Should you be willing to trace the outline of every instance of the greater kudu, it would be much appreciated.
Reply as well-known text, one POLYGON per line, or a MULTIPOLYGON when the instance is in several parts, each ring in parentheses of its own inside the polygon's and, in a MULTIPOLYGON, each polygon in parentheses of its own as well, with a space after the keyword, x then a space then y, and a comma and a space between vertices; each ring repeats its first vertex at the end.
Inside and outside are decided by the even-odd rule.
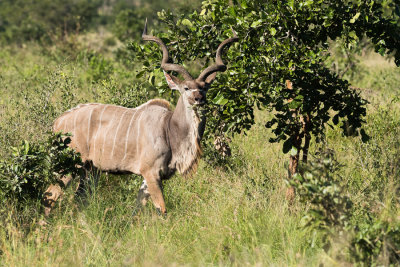
MULTIPOLYGON (((166 213, 161 180, 170 178, 176 170, 180 173, 185 175, 195 170, 201 153, 200 140, 203 134, 205 125, 205 117, 198 113, 198 106, 206 104, 206 92, 215 78, 217 72, 224 72, 227 68, 221 59, 223 48, 239 39, 234 31, 234 37, 224 40, 217 49, 215 64, 207 67, 195 80, 183 66, 169 63, 168 49, 161 39, 147 34, 147 21, 141 38, 146 41, 152 41, 158 44, 162 50, 163 54, 161 65, 169 87, 173 90, 178 90, 181 95, 173 112, 170 108, 170 104, 166 100, 155 99, 133 109, 120 106, 94 103, 80 105, 66 112, 56 119, 53 126, 54 132, 72 132, 72 140, 70 145, 80 153, 83 161, 100 170, 115 173, 131 173, 142 175, 144 179, 139 191, 137 201, 141 208, 151 196, 156 209, 163 214, 166 213), (172 75, 167 74, 166 71, 175 71, 183 76, 183 81, 172 75)), ((46 192, 45 197, 45 214, 49 213, 51 208, 61 193, 61 187, 52 184, 46 192)), ((84 183, 82 177, 78 192, 83 190, 84 183)), ((63 177, 63 183, 67 184, 70 179, 63 177)))

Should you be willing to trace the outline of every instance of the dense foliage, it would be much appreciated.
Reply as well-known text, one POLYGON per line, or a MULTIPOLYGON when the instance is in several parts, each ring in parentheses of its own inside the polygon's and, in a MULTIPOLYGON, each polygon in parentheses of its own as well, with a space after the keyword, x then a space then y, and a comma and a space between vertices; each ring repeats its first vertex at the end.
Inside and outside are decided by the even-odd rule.
POLYGON ((346 187, 341 185, 341 178, 338 174, 339 169, 342 167, 337 160, 333 150, 328 150, 330 149, 319 152, 317 157, 310 161, 308 165, 301 164, 302 176, 298 173, 293 176, 294 180, 289 181, 297 190, 300 200, 309 206, 303 215, 301 226, 311 230, 321 232, 324 244, 324 248, 328 250, 336 241, 349 239, 349 246, 344 250, 337 253, 336 258, 346 258, 351 262, 362 264, 368 266, 376 262, 385 255, 385 265, 400 263, 400 222, 395 219, 379 218, 370 216, 369 210, 364 210, 352 219, 354 204, 349 196, 346 187))
MULTIPOLYGON (((330 55, 329 39, 334 40, 340 37, 346 44, 367 36, 381 54, 393 54, 396 63, 400 64, 400 28, 396 23, 395 8, 387 17, 383 12, 393 2, 381 1, 245 1, 212 0, 203 2, 202 10, 188 15, 176 16, 168 12, 160 12, 160 19, 168 25, 168 33, 160 34, 173 50, 173 57, 176 63, 192 61, 199 58, 210 58, 221 40, 232 34, 231 27, 237 32, 240 39, 239 43, 227 53, 226 60, 230 64, 228 74, 220 75, 209 94, 214 106, 210 108, 210 117, 217 118, 213 125, 214 133, 222 132, 237 133, 254 125, 254 107, 267 108, 274 111, 274 117, 266 123, 266 127, 271 129, 275 135, 269 142, 283 142, 283 152, 286 153, 293 148, 297 153, 291 158, 297 162, 301 151, 303 151, 303 160, 307 161, 308 149, 312 135, 318 140, 322 139, 327 123, 339 124, 345 135, 361 135, 365 142, 368 138, 361 126, 364 121, 366 101, 361 98, 359 92, 350 88, 348 82, 326 67, 325 63, 330 55)), ((160 53, 134 44, 135 56, 140 56, 145 63, 144 70, 152 75, 159 73, 160 53)), ((296 162, 291 174, 295 173, 298 167, 296 162)))
POLYGON ((309 205, 308 213, 302 218, 303 222, 303 226, 315 228, 322 231, 331 231, 331 234, 339 232, 348 225, 350 210, 352 207, 352 203, 345 190, 340 184, 340 180, 335 175, 340 167, 332 150, 318 152, 318 158, 314 159, 307 165, 301 165, 301 174, 298 173, 293 176, 294 180, 289 181, 297 190, 301 201, 309 205))
POLYGON ((80 156, 72 149, 67 146, 71 141, 70 137, 58 133, 50 136, 45 142, 30 143, 24 140, 18 147, 12 147, 12 157, 0 160, 0 203, 4 203, 9 200, 14 201, 19 205, 24 205, 26 200, 39 199, 43 196, 43 193, 50 184, 59 182, 60 177, 68 175, 77 175, 81 161, 80 156))

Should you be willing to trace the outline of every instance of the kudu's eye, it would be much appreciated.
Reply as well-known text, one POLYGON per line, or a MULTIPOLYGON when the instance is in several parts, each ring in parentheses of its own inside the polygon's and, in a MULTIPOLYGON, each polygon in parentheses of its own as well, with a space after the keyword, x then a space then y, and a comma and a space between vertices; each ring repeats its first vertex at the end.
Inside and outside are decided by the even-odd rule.
POLYGON ((184 90, 187 91, 190 89, 188 87, 184 87, 184 90))

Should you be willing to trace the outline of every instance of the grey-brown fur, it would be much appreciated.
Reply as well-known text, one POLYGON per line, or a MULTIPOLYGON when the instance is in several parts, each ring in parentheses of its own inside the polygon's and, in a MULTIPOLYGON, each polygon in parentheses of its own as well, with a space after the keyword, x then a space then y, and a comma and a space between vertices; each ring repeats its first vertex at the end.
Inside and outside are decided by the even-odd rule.
POLYGON ((123 172, 142 174, 143 170, 154 164, 158 158, 163 157, 159 167, 163 178, 168 178, 176 169, 182 174, 188 174, 198 160, 201 153, 199 142, 202 134, 199 130, 202 121, 197 113, 192 107, 185 105, 180 97, 175 114, 171 110, 167 101, 159 99, 151 100, 137 108, 131 109, 119 106, 94 103, 81 105, 66 112, 56 119, 53 128, 53 132, 69 132, 73 135, 70 146, 80 152, 83 161, 91 161, 94 166, 102 170, 116 173, 123 172))

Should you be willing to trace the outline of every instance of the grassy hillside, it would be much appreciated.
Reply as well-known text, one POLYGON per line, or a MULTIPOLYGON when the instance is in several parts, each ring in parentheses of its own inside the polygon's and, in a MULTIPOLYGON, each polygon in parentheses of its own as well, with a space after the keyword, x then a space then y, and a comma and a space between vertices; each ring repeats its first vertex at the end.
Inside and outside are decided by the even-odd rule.
MULTIPOLYGON (((103 175, 87 206, 80 206, 73 198, 75 185, 71 186, 44 228, 37 224, 43 219, 39 199, 19 210, 10 201, 0 208, 0 264, 6 266, 24 266, 57 265, 66 266, 143 265, 147 266, 172 265, 226 265, 321 266, 343 266, 347 260, 336 256, 349 246, 350 236, 337 235, 330 248, 324 250, 321 239, 322 233, 302 226, 302 219, 309 206, 298 201, 292 206, 285 201, 287 156, 282 154, 280 145, 267 143, 271 134, 264 126, 269 111, 261 110, 257 112, 257 124, 246 134, 235 136, 231 142, 232 156, 222 166, 202 160, 196 176, 187 179, 177 175, 164 184, 168 216, 164 218, 158 217, 151 203, 138 216, 132 217, 137 191, 141 182, 140 177, 103 175)), ((34 142, 45 139, 55 117, 65 110, 83 102, 103 102, 135 106, 153 97, 156 93, 145 93, 141 85, 133 84, 136 72, 111 58, 105 58, 99 53, 83 49, 77 54, 66 57, 33 44, 21 48, 7 47, 0 49, 0 154, 2 158, 10 156, 10 148, 24 139, 34 142)), ((352 221, 361 220, 365 210, 372 211, 370 215, 380 220, 400 223, 400 214, 398 192, 400 172, 400 101, 399 96, 400 70, 391 63, 372 54, 362 59, 352 84, 362 89, 361 94, 370 102, 364 128, 371 138, 365 145, 359 138, 344 138, 336 127, 329 128, 323 144, 313 144, 310 151, 313 156, 322 147, 334 149, 338 161, 342 166, 335 175, 353 202, 352 221)), ((383 253, 379 256, 379 262, 385 264, 389 257, 383 253)))

